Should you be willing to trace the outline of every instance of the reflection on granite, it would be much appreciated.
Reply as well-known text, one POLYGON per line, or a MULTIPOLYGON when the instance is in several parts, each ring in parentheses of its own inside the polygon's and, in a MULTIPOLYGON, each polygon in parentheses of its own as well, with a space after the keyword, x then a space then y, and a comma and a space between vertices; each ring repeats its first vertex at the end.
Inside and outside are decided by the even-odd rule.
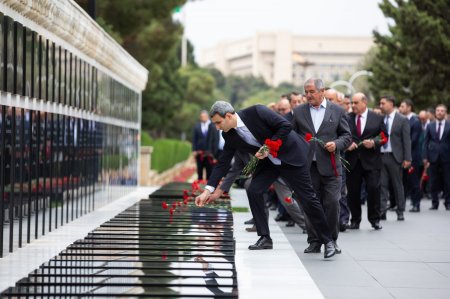
MULTIPOLYGON (((161 202, 169 197, 151 197, 144 199, 132 206, 90 233, 82 240, 76 241, 56 256, 3 293, 1 298, 32 297, 87 297, 91 298, 102 297, 126 298, 139 297, 167 297, 238 298, 235 264, 235 244, 233 234, 233 221, 230 209, 198 208, 188 204, 179 207, 174 215, 170 216, 167 210, 162 208, 161 202)), ((170 184, 158 190, 156 194, 163 194, 166 189, 173 201, 181 199, 184 190, 190 187, 183 184, 170 184)), ((225 207, 229 201, 225 200, 220 204, 225 207)))

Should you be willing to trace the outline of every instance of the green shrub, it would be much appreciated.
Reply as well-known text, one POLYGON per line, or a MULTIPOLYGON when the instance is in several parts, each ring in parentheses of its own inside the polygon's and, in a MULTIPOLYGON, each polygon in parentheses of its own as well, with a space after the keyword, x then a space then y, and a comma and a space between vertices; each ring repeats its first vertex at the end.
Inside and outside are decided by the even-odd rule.
POLYGON ((146 132, 145 131, 141 131, 141 146, 152 146, 154 141, 153 140, 151 136, 146 132))
MULTIPOLYGON (((187 159, 191 153, 191 145, 189 142, 171 139, 159 139, 157 140, 153 140, 151 145, 153 146, 152 161, 152 169, 157 171, 162 172, 174 166, 174 165, 187 159)), ((141 140, 141 144, 143 144, 143 140, 141 140)))

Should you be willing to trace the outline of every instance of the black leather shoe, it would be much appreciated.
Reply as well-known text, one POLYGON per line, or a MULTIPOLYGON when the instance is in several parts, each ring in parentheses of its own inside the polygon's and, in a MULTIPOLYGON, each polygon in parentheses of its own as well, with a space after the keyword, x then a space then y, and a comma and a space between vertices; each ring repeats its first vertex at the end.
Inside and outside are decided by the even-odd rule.
POLYGON ((397 221, 404 221, 405 220, 404 215, 405 214, 401 213, 397 215, 397 221))
POLYGON ((347 228, 354 230, 359 229, 360 226, 359 223, 351 223, 349 227, 347 228))
POLYGON ((335 251, 336 249, 336 254, 341 254, 342 252, 342 251, 339 246, 338 246, 336 241, 334 241, 335 251))
POLYGON ((320 253, 321 251, 321 244, 315 243, 310 243, 308 247, 304 250, 304 253, 320 253))
POLYGON ((348 225, 344 223, 345 224, 340 224, 340 230, 339 228, 340 232, 345 232, 347 230, 348 226, 348 225))
POLYGON ((247 227, 245 230, 248 232, 256 232, 257 230, 255 225, 251 226, 253 227, 247 227))
POLYGON ((428 209, 432 210, 438 210, 438 205, 432 205, 433 206, 428 209))
POLYGON ((414 206, 409 210, 409 212, 416 213, 420 212, 420 207, 414 206))
POLYGON ((372 222, 372 227, 376 230, 381 230, 382 228, 382 227, 378 221, 373 223, 372 222))
POLYGON ((287 227, 291 227, 295 226, 295 222, 293 220, 289 220, 286 224, 285 226, 287 227))
POLYGON ((381 220, 387 220, 386 213, 387 212, 385 212, 381 214, 380 219, 381 220))
POLYGON ((262 236, 255 244, 249 246, 248 249, 251 250, 260 250, 269 249, 273 249, 273 243, 271 238, 269 237, 262 236))
POLYGON ((324 258, 329 258, 335 255, 336 254, 336 250, 335 245, 333 241, 331 241, 326 244, 325 243, 324 250, 324 258))
POLYGON ((275 221, 277 222, 282 221, 288 221, 288 219, 285 215, 281 214, 279 214, 275 217, 275 221))
POLYGON ((251 225, 255 224, 254 219, 253 217, 252 219, 246 221, 243 223, 247 225, 251 225))

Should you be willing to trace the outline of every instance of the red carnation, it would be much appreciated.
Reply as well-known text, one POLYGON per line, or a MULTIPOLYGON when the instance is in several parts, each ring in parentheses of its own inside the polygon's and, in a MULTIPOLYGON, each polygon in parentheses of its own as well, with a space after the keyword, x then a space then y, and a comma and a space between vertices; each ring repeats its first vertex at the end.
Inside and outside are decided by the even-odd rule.
POLYGON ((310 141, 313 137, 314 136, 310 133, 306 133, 305 135, 305 139, 307 142, 311 142, 310 141))
POLYGON ((188 199, 186 199, 182 202, 186 205, 188 204, 188 199))
POLYGON ((189 198, 190 197, 186 194, 183 195, 183 200, 185 200, 189 198))
POLYGON ((163 201, 162 203, 162 207, 163 209, 167 209, 168 208, 168 204, 167 203, 163 201))
POLYGON ((172 207, 169 211, 170 215, 173 215, 175 209, 173 208, 172 207))
POLYGON ((414 168, 412 165, 408 170, 408 174, 412 174, 414 172, 414 168))
POLYGON ((383 145, 387 143, 388 141, 388 137, 383 133, 385 132, 381 132, 380 135, 380 145, 383 145))
POLYGON ((177 203, 175 202, 173 203, 172 204, 172 208, 175 209, 176 209, 177 203))
POLYGON ((283 199, 285 200, 284 201, 289 204, 292 204, 293 202, 291 197, 287 197, 283 199))

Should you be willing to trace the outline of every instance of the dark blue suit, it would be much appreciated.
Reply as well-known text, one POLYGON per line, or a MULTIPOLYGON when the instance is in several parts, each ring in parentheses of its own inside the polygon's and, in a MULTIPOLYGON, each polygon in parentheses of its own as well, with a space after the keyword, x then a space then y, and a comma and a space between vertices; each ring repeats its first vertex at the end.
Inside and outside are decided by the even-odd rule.
POLYGON ((412 205, 416 207, 420 208, 420 202, 422 195, 420 188, 420 175, 421 177, 420 167, 422 159, 422 152, 420 139, 422 134, 422 126, 419 119, 415 116, 412 116, 409 120, 410 128, 412 162, 411 166, 415 169, 412 173, 408 174, 408 170, 404 170, 403 178, 403 182, 405 189, 405 196, 409 193, 411 197, 412 205))
POLYGON ((438 192, 443 189, 444 193, 445 205, 450 209, 450 122, 446 120, 444 128, 441 128, 443 131, 441 139, 437 134, 437 121, 430 123, 426 129, 423 152, 424 156, 430 163, 430 180, 433 206, 437 207, 439 203, 438 198, 438 192))
POLYGON ((208 179, 211 173, 212 167, 209 156, 212 158, 214 157, 217 151, 218 139, 218 132, 215 127, 214 124, 210 123, 207 131, 204 135, 201 128, 201 123, 199 122, 194 127, 192 147, 193 151, 202 151, 204 154, 196 156, 197 165, 197 169, 198 179, 203 179, 203 169, 206 169, 206 179, 208 179))
MULTIPOLYGON (((266 235, 270 234, 264 209, 263 194, 278 177, 283 178, 297 195, 306 214, 309 218, 321 241, 325 244, 332 240, 323 209, 313 189, 306 158, 308 147, 307 142, 292 130, 292 126, 286 119, 264 106, 256 105, 237 112, 243 122, 250 132, 261 145, 268 139, 276 140, 281 139, 283 143, 278 152, 278 158, 282 161, 280 166, 275 165, 267 158, 259 161, 257 168, 253 176, 252 181, 247 191, 251 210, 254 217, 258 235, 266 235)), ((224 149, 217 165, 214 169, 208 182, 209 186, 217 187, 221 178, 227 174, 232 159, 237 149, 254 155, 260 148, 247 143, 239 136, 235 129, 230 130, 222 133, 225 143, 224 149)))

